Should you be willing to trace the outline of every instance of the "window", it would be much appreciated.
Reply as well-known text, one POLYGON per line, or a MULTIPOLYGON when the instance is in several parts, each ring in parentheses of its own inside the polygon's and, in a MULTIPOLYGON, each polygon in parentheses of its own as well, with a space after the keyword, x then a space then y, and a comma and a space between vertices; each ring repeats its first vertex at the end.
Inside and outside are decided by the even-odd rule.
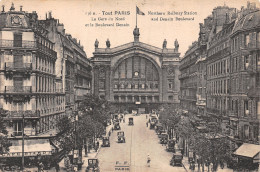
POLYGON ((141 88, 144 89, 145 89, 145 84, 141 84, 141 88))
POLYGON ((14 135, 17 136, 21 136, 22 134, 22 122, 21 121, 18 121, 14 122, 14 135))
POLYGON ((249 139, 249 126, 248 125, 244 125, 244 137, 247 139, 249 139))
POLYGON ((172 90, 172 83, 169 83, 169 90, 172 90))
POLYGON ((249 65, 249 56, 244 56, 244 69, 247 69, 249 65))
POLYGON ((105 89, 105 82, 102 80, 100 80, 99 83, 99 89, 105 89))
POLYGON ((22 34, 20 33, 14 33, 14 41, 13 46, 16 47, 22 47, 22 34))
POLYGON ((115 84, 114 87, 116 89, 118 89, 118 84, 115 84))
POLYGON ((244 103, 244 112, 245 116, 248 116, 249 115, 249 111, 248 100, 245 100, 244 103))
POLYGON ((250 39, 249 34, 246 34, 245 37, 245 47, 249 47, 248 46, 250 39))

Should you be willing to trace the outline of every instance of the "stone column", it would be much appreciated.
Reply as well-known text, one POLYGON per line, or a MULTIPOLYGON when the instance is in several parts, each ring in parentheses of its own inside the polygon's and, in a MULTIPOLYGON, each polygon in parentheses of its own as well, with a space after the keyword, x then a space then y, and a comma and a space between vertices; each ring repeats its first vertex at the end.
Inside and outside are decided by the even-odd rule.
POLYGON ((94 66, 94 86, 93 84, 94 95, 96 95, 96 97, 99 93, 99 66, 94 66))
POLYGON ((105 66, 105 96, 106 100, 110 100, 110 67, 109 66, 105 66))
MULTIPOLYGON (((168 87, 167 74, 167 66, 163 65, 165 66, 162 66, 162 100, 161 100, 162 102, 167 101, 168 96, 167 91, 168 93, 168 89, 167 85, 168 87)), ((160 102, 160 99, 159 100, 160 102)))

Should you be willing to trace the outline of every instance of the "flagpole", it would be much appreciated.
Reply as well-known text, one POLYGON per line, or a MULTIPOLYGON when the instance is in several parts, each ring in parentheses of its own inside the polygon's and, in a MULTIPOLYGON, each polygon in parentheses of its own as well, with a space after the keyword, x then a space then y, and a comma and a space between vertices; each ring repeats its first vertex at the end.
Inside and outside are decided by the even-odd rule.
POLYGON ((136 7, 136 29, 137 27, 137 5, 136 7))

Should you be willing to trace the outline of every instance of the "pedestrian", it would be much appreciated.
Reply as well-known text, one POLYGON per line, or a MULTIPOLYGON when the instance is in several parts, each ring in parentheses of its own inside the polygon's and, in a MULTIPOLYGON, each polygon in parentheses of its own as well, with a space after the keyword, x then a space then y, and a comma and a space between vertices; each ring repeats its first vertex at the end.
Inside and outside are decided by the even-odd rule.
POLYGON ((57 163, 56 162, 55 167, 56 172, 59 172, 60 170, 59 164, 57 163))
POLYGON ((38 172, 43 172, 44 170, 44 166, 42 162, 40 162, 38 166, 38 172))
POLYGON ((99 141, 97 141, 97 146, 99 149, 99 141))
POLYGON ((150 167, 151 158, 150 157, 148 153, 147 160, 147 166, 150 167))
POLYGON ((78 170, 78 169, 77 165, 74 165, 73 170, 75 172, 79 171, 78 170))
POLYGON ((195 164, 193 160, 190 165, 190 168, 192 172, 194 172, 195 168, 195 164))

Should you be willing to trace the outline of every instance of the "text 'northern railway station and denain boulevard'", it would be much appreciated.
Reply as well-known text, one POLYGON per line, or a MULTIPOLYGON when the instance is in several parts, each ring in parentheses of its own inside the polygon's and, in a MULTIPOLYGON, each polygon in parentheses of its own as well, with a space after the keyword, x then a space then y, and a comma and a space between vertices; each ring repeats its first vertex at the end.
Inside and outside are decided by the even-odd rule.
MULTIPOLYGON (((98 39, 93 43, 94 49, 93 56, 88 58, 80 41, 65 31, 65 26, 49 12, 44 19, 39 19, 37 12, 25 12, 22 6, 18 9, 13 3, 9 8, 2 6, 0 17, 0 171, 80 171, 85 172, 134 171, 138 172, 195 171, 260 171, 260 130, 259 126, 260 116, 260 11, 256 4, 250 2, 239 10, 225 5, 214 8, 204 22, 199 24, 199 33, 196 39, 181 58, 178 39, 174 40, 174 48, 167 48, 167 40, 163 38, 162 48, 147 44, 140 41, 141 32, 137 25, 133 29, 133 37, 133 41, 113 48, 108 38, 105 47, 100 47, 98 39)), ((136 6, 136 20, 138 15, 146 15, 136 6)))

